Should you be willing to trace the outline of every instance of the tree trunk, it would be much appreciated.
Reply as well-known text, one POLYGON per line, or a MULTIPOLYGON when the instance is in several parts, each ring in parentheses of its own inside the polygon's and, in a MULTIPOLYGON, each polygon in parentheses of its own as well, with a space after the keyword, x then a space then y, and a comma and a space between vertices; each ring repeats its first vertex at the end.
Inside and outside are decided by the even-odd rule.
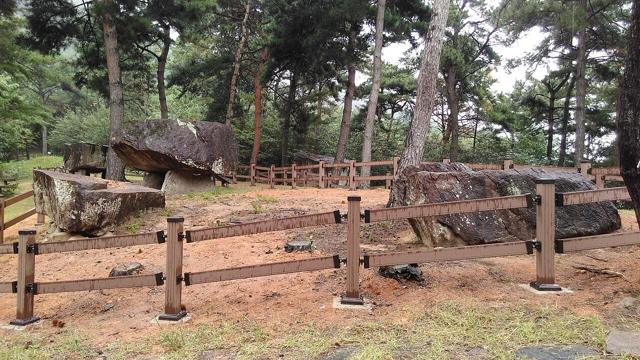
POLYGON ((42 147, 42 153, 43 155, 47 155, 48 153, 48 130, 46 124, 42 124, 41 127, 42 147))
POLYGON ((459 98, 456 90, 457 78, 454 66, 450 66, 447 71, 445 78, 445 82, 446 84, 445 89, 448 107, 449 107, 449 115, 447 121, 447 130, 445 133, 446 140, 445 147, 450 141, 449 152, 449 159, 453 162, 457 161, 459 144, 459 131, 458 127, 459 115, 459 98))
POLYGON ((158 95, 160 106, 160 114, 161 119, 168 119, 168 110, 166 97, 165 74, 165 70, 169 51, 171 43, 170 32, 170 26, 167 24, 163 24, 163 47, 160 55, 158 59, 157 76, 157 85, 158 95))
POLYGON ((269 52, 265 49, 261 54, 259 66, 254 77, 254 89, 255 97, 254 106, 255 110, 254 119, 254 135, 251 159, 251 164, 257 164, 257 158, 259 153, 260 147, 262 117, 262 78, 266 60, 269 52))
POLYGON ((547 130, 547 146, 546 151, 547 163, 550 164, 552 163, 553 139, 554 131, 554 122, 556 94, 554 90, 550 88, 549 99, 549 104, 547 116, 548 129, 547 130))
POLYGON ((634 0, 630 28, 627 57, 625 65, 625 71, 620 91, 617 117, 618 121, 618 134, 620 154, 620 170, 634 205, 637 221, 640 226, 640 0, 634 0))
MULTIPOLYGON (((584 157, 585 127, 585 111, 586 89, 587 86, 585 73, 586 69, 586 52, 588 39, 586 22, 583 27, 578 33, 578 46, 576 58, 576 108, 575 112, 576 130, 575 153, 575 163, 579 164, 584 157)), ((587 14, 587 4, 586 0, 579 0, 579 5, 584 13, 587 14)))
MULTIPOLYGON (((124 107, 120 68, 119 62, 116 27, 112 22, 112 15, 110 12, 113 5, 111 0, 105 0, 106 9, 103 19, 103 25, 104 43, 109 83, 109 99, 110 121, 110 144, 113 144, 117 139, 122 126, 124 107)), ((118 157, 110 145, 107 155, 107 163, 106 178, 112 180, 124 180, 124 164, 118 157)))
POLYGON ((237 87, 237 82, 239 75, 240 67, 240 63, 241 57, 246 39, 247 28, 246 24, 249 16, 252 0, 247 0, 244 17, 241 26, 241 32, 239 44, 235 54, 234 61, 234 68, 229 89, 229 96, 225 121, 226 125, 230 125, 233 117, 233 105, 236 91, 237 87))
MULTIPOLYGON (((386 0, 378 0, 378 5, 376 23, 376 33, 374 53, 372 86, 369 98, 363 138, 363 145, 361 158, 364 163, 371 160, 372 145, 373 137, 374 125, 377 112, 377 107, 379 92, 381 84, 381 76, 382 66, 381 55, 383 44, 384 13, 385 13, 386 0)), ((363 166, 361 169, 361 176, 370 176, 370 166, 363 166)), ((361 187, 368 188, 370 183, 367 181, 361 183, 361 187)))
POLYGON ((561 125, 561 141, 560 145, 558 166, 564 166, 566 161, 567 139, 568 125, 570 117, 570 105, 572 94, 575 84, 575 76, 572 76, 569 84, 566 91, 563 108, 563 115, 561 125))
MULTIPOLYGON (((419 164, 424 154, 425 141, 430 128, 430 121, 434 104, 439 64, 444 32, 449 12, 449 0, 433 0, 432 15, 425 41, 425 47, 422 54, 420 72, 417 83, 417 92, 415 110, 405 142, 405 146, 400 158, 397 175, 410 166, 419 164)), ((401 195, 397 186, 393 186, 390 195, 389 206, 400 205, 401 195)))
MULTIPOLYGON (((351 62, 348 67, 348 71, 347 88, 345 94, 343 111, 339 137, 337 147, 335 162, 340 164, 344 161, 347 143, 349 134, 351 118, 353 97, 355 89, 355 78, 356 70, 355 63, 351 62)), ((352 24, 352 29, 349 38, 348 50, 350 54, 352 53, 355 45, 355 38, 356 34, 352 24)))
POLYGON ((281 157, 281 166, 286 166, 288 157, 289 137, 290 127, 292 114, 294 109, 297 84, 296 74, 292 72, 291 76, 289 88, 287 108, 282 127, 281 157))

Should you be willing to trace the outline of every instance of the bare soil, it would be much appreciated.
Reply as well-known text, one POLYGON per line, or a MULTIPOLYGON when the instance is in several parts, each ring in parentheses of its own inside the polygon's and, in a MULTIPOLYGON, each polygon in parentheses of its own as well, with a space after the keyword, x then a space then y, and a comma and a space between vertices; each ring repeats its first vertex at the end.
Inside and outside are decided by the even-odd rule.
MULTIPOLYGON (((403 308, 412 307, 425 309, 442 300, 479 301, 490 303, 515 303, 527 306, 546 306, 571 310, 578 314, 597 315, 613 325, 620 321, 621 308, 617 305, 623 297, 640 296, 640 246, 596 250, 557 256, 557 282, 575 292, 569 295, 535 295, 519 286, 535 279, 535 263, 533 255, 421 265, 426 280, 425 284, 402 283, 379 276, 374 269, 363 269, 361 281, 364 296, 375 304, 372 312, 356 312, 332 309, 332 299, 345 289, 345 269, 341 269, 190 286, 183 289, 183 303, 192 315, 192 320, 180 326, 190 327, 205 323, 250 319, 268 328, 284 328, 311 325, 324 329, 339 326, 347 318, 391 318, 402 323, 403 308), (573 269, 576 264, 605 268, 622 273, 625 277, 609 277, 573 269)), ((150 211, 117 229, 115 233, 126 233, 132 229, 142 232, 166 229, 165 217, 170 213, 185 216, 185 229, 214 226, 230 222, 273 218, 335 210, 345 213, 347 195, 362 195, 362 209, 384 207, 388 198, 388 190, 375 189, 352 192, 342 189, 286 188, 270 189, 239 184, 237 193, 212 197, 196 195, 168 197, 167 210, 150 211)), ((150 321, 163 310, 164 291, 160 288, 121 289, 35 296, 35 314, 45 319, 28 330, 43 336, 54 336, 60 329, 53 326, 52 320, 64 321, 66 328, 74 328, 97 347, 119 340, 153 336, 163 329, 150 321)), ((184 270, 188 272, 344 253, 346 238, 346 225, 324 226, 215 240, 184 245, 184 270), (283 248, 286 242, 295 239, 312 239, 316 248, 312 253, 286 253, 283 248)), ((145 266, 144 274, 163 271, 165 248, 162 244, 36 256, 36 282, 107 277, 112 267, 123 262, 137 261, 145 266)), ((406 222, 364 225, 362 229, 363 248, 367 251, 381 251, 418 247, 406 222)), ((5 323, 15 317, 15 295, 0 293, 0 321, 5 323)), ((1 256, 0 261, 0 281, 15 280, 17 256, 1 256)), ((632 211, 622 211, 623 231, 638 230, 632 211)), ((8 238, 15 237, 18 228, 32 226, 36 222, 34 216, 8 231, 8 238)), ((17 336, 15 331, 2 329, 0 333, 3 337, 17 336)), ((631 314, 639 320, 640 314, 631 314)))

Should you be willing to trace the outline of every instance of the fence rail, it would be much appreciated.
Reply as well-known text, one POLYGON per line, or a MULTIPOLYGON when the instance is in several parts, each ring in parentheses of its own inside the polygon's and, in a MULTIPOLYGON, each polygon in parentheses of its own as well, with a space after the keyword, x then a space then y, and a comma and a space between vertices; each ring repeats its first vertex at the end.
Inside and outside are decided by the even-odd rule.
MULTIPOLYGON (((24 326, 39 319, 33 313, 35 295, 108 289, 164 286, 165 296, 164 312, 159 319, 177 320, 187 314, 182 307, 182 286, 296 273, 340 268, 342 263, 346 264, 345 292, 341 300, 344 304, 358 304, 363 302, 360 287, 360 267, 369 268, 390 265, 476 259, 483 258, 535 254, 536 279, 531 285, 540 290, 558 290, 555 280, 555 254, 560 253, 610 247, 640 244, 640 231, 555 240, 555 208, 560 206, 621 199, 628 195, 625 188, 605 189, 556 194, 554 180, 540 178, 536 183, 536 200, 530 194, 381 209, 368 209, 364 211, 364 223, 386 220, 397 220, 466 213, 536 207, 536 239, 532 240, 469 246, 362 254, 360 243, 361 223, 360 196, 348 196, 347 223, 343 222, 339 211, 328 212, 201 229, 183 230, 184 219, 180 217, 168 217, 166 231, 39 244, 35 242, 35 230, 20 230, 18 243, 0 245, 0 254, 18 254, 17 281, 0 283, 0 293, 16 293, 16 319, 10 323, 24 326), (184 244, 193 242, 331 224, 346 226, 347 250, 344 258, 338 255, 321 256, 300 260, 293 260, 196 272, 183 272, 184 244), (165 243, 165 272, 123 277, 37 282, 35 278, 36 257, 45 254, 165 243)), ((270 168, 270 182, 273 182, 273 168, 270 168)), ((255 174, 255 167, 249 169, 255 174)))
MULTIPOLYGON (((389 160, 382 160, 363 162, 350 161, 348 162, 327 164, 321 161, 317 164, 296 165, 277 167, 273 166, 269 167, 250 165, 241 165, 237 168, 242 171, 248 170, 246 174, 232 174, 234 179, 246 179, 253 185, 257 182, 269 183, 272 188, 276 184, 290 184, 294 189, 302 182, 303 186, 316 185, 320 188, 334 186, 339 182, 344 182, 343 185, 354 191, 360 184, 368 184, 372 181, 383 181, 386 188, 390 187, 398 169, 399 157, 395 157, 389 160), (375 174, 368 176, 361 176, 362 171, 358 169, 363 167, 374 168, 382 167, 384 171, 376 170, 380 174, 375 174)), ((590 163, 582 162, 578 167, 563 167, 544 165, 530 165, 514 164, 512 160, 506 159, 500 164, 464 163, 473 170, 498 170, 535 168, 553 172, 581 173, 585 178, 595 182, 598 188, 605 188, 605 181, 621 181, 619 168, 592 168, 590 163)), ((450 164, 449 159, 443 159, 443 163, 450 164)), ((434 162, 422 162, 422 164, 434 164, 434 162)))
MULTIPOLYGON (((5 211, 6 207, 13 205, 27 199, 31 198, 34 194, 33 189, 6 199, 0 198, 0 244, 4 243, 4 231, 9 228, 30 217, 36 213, 35 207, 30 209, 24 213, 18 215, 11 219, 7 220, 5 218, 5 211)), ((42 224, 44 221, 44 216, 39 213, 37 218, 38 224, 42 224)), ((0 254, 2 254, 1 249, 0 254)))

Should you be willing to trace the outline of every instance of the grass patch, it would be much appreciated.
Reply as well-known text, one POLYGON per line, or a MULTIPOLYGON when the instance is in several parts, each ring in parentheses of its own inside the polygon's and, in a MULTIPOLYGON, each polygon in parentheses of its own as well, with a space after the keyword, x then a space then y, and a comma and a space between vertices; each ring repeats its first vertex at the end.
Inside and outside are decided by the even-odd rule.
POLYGON ((214 187, 212 190, 204 192, 196 192, 188 193, 187 196, 189 199, 196 200, 205 200, 205 201, 218 199, 232 194, 248 192, 253 190, 249 188, 239 187, 214 187))
POLYGON ((34 335, 30 332, 26 332, 8 341, 4 339, 0 341, 0 360, 9 359, 13 360, 30 359, 85 359, 94 357, 98 355, 87 343, 85 339, 74 332, 66 332, 58 336, 55 342, 51 342, 46 338, 34 335))
POLYGON ((63 158, 60 156, 35 156, 28 160, 23 160, 0 163, 0 173, 5 173, 18 180, 32 179, 32 170, 35 168, 45 168, 58 167, 63 165, 63 158))
POLYGON ((255 199, 251 201, 251 205, 254 213, 257 214, 263 213, 265 210, 265 205, 277 203, 279 200, 273 196, 263 195, 258 194, 255 199))
POLYGON ((320 329, 311 324, 286 329, 268 330, 252 321, 244 320, 232 323, 207 324, 164 331, 159 335, 142 340, 142 345, 128 344, 118 344, 106 354, 119 354, 115 358, 146 354, 153 349, 161 349, 163 359, 197 359, 203 351, 216 350, 233 358, 246 359, 284 358, 306 360, 316 358, 333 350, 335 346, 355 348, 354 352, 349 359, 383 359, 404 358, 427 359, 459 358, 467 349, 482 347, 493 359, 514 359, 516 350, 524 346, 548 344, 584 344, 600 352, 604 347, 606 329, 601 320, 595 317, 577 315, 568 310, 547 307, 535 308, 505 304, 493 305, 478 303, 468 305, 446 300, 432 307, 420 309, 411 308, 400 310, 394 315, 384 319, 356 320, 341 323, 335 327, 320 329), (400 323, 394 320, 399 317, 405 320, 400 323))

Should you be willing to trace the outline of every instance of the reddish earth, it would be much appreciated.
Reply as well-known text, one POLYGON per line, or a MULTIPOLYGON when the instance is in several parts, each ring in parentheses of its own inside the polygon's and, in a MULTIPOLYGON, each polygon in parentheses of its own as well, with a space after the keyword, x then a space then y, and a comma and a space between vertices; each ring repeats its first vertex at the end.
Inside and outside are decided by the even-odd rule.
MULTIPOLYGON (((345 269, 189 286, 183 290, 183 302, 194 318, 184 326, 242 319, 256 320, 267 328, 312 324, 323 329, 341 322, 347 317, 397 317, 401 309, 411 306, 423 308, 445 299, 518 303, 526 306, 541 305, 571 309, 580 314, 596 314, 614 322, 618 302, 625 296, 638 296, 640 292, 640 246, 597 250, 557 256, 557 281, 576 292, 567 296, 538 296, 518 286, 535 278, 535 264, 533 256, 524 256, 421 265, 427 280, 424 286, 382 278, 373 270, 363 270, 361 285, 365 296, 376 304, 372 313, 336 310, 331 307, 332 298, 344 291, 345 269), (578 264, 604 267, 624 274, 624 278, 610 277, 577 271, 572 266, 578 264)), ((44 335, 56 333, 51 320, 61 320, 100 346, 118 339, 131 339, 150 336, 161 329, 150 321, 163 310, 164 292, 161 288, 123 289, 35 296, 35 314, 46 319, 29 330, 44 335), (116 305, 108 311, 101 310, 106 303, 116 305)), ((170 212, 185 216, 185 229, 212 226, 232 220, 264 219, 335 210, 346 212, 346 197, 356 193, 341 189, 253 189, 249 191, 206 200, 197 196, 181 196, 169 198, 167 204, 170 212), (259 194, 264 212, 255 215, 252 203, 259 194)), ((344 253, 347 229, 343 224, 185 244, 184 269, 190 272, 340 253, 344 253), (317 249, 312 253, 285 254, 283 244, 292 239, 312 239, 317 249)), ((145 266, 144 274, 163 271, 165 248, 162 244, 36 256, 36 281, 48 281, 106 277, 112 267, 122 262, 137 261, 145 266)), ((413 247, 411 232, 406 222, 367 225, 362 228, 363 248, 373 251, 413 247)), ((384 207, 389 193, 381 188, 355 192, 362 196, 362 209, 384 207)), ((137 220, 140 232, 165 229, 164 215, 169 212, 153 211, 137 220)), ((0 281, 15 280, 17 256, 0 256, 0 281)), ((15 316, 15 295, 0 294, 0 322, 7 322, 15 316)), ((624 231, 639 229, 631 212, 622 212, 624 231)), ((7 233, 9 239, 14 238, 19 227, 34 226, 34 216, 7 233)), ((0 329, 1 336, 14 336, 15 332, 0 329)), ((126 225, 116 233, 126 233, 126 225)))

